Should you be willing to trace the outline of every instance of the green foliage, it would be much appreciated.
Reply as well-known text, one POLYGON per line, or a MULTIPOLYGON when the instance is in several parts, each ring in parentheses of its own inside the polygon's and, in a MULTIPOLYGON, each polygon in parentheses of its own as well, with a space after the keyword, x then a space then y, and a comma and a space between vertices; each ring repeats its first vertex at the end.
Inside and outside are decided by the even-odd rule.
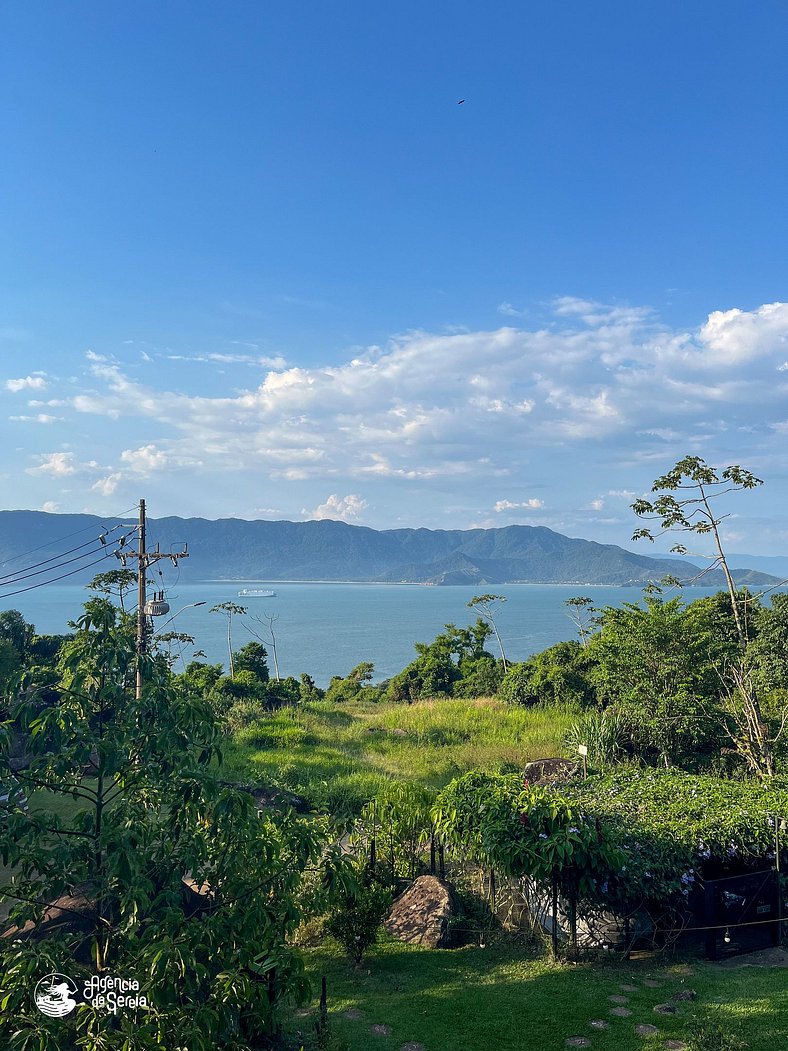
POLYGON ((269 670, 267 660, 267 651, 259 642, 251 641, 233 654, 233 659, 236 676, 241 672, 247 672, 253 675, 258 682, 269 682, 269 670))
POLYGON ((592 770, 603 770, 622 760, 625 754, 624 744, 626 739, 625 723, 613 709, 602 711, 590 711, 585 713, 576 721, 570 724, 564 736, 564 745, 567 751, 573 758, 578 759, 578 745, 586 745, 588 749, 588 767, 592 770))
POLYGON ((430 644, 416 643, 417 658, 401 672, 390 680, 385 696, 386 700, 412 702, 419 699, 459 695, 456 691, 462 689, 463 667, 471 674, 477 674, 477 662, 483 659, 493 660, 492 655, 483 647, 494 629, 480 617, 473 626, 458 628, 452 624, 447 624, 444 631, 430 644))
POLYGON ((325 691, 317 687, 312 677, 306 673, 302 673, 300 677, 299 690, 299 703, 306 704, 321 700, 325 697, 325 691))
MULTIPOLYGON (((64 925, 59 934, 33 941, 3 939, 0 952, 5 998, 0 1016, 0 1045, 51 1051, 166 1048, 248 1050, 273 1036, 284 997, 304 995, 301 962, 288 944, 299 918, 295 901, 304 868, 318 866, 330 886, 340 868, 335 848, 327 848, 327 825, 269 812, 258 818, 252 795, 226 787, 215 775, 222 737, 208 702, 176 688, 162 664, 144 659, 142 697, 134 692, 135 642, 129 622, 114 606, 91 602, 73 640, 61 650, 58 703, 43 706, 37 698, 25 696, 13 713, 28 737, 29 767, 16 774, 22 787, 45 801, 27 813, 7 804, 0 830, 0 855, 5 866, 0 898, 11 903, 10 924, 40 924, 48 904, 64 894, 83 893, 91 903, 81 925, 64 925), (30 990, 48 970, 61 970, 77 981, 99 970, 139 979, 151 1006, 119 1023, 112 1014, 85 1007, 55 1025, 30 1007, 30 990)), ((8 775, 8 726, 4 726, 0 756, 0 779, 8 775)))
POLYGON ((34 625, 27 623, 21 613, 16 610, 0 611, 0 640, 6 641, 12 645, 22 661, 26 658, 35 633, 34 625))
POLYGON ((509 703, 531 705, 538 703, 553 704, 576 704, 584 706, 594 701, 594 692, 589 673, 592 662, 586 650, 576 641, 566 641, 554 645, 519 664, 512 665, 504 677, 497 695, 509 703))
MULTIPOLYGON (((707 775, 692 775, 676 770, 625 768, 566 786, 564 791, 588 812, 601 819, 609 836, 626 853, 626 865, 604 889, 609 900, 625 907, 642 900, 658 908, 667 904, 681 909, 702 863, 713 861, 720 866, 773 858, 774 832, 767 815, 788 812, 788 787, 776 782, 769 786, 755 781, 731 781, 707 775)), ((782 843, 788 846, 788 835, 782 843)))
POLYGON ((643 606, 626 602, 622 608, 606 607, 600 615, 601 629, 589 641, 587 652, 593 663, 589 675, 604 702, 611 705, 621 721, 633 753, 648 762, 697 766, 720 753, 722 715, 717 704, 720 681, 714 669, 709 631, 704 629, 697 611, 689 616, 678 597, 665 602, 658 594, 645 594, 643 606))
POLYGON ((325 695, 327 701, 337 703, 353 701, 364 694, 365 684, 371 681, 374 671, 374 665, 370 662, 362 662, 352 669, 347 677, 335 676, 331 678, 330 683, 325 695))
POLYGON ((335 896, 325 924, 325 931, 336 939, 355 966, 359 966, 365 953, 376 941, 382 921, 392 902, 392 896, 389 890, 377 883, 368 869, 362 869, 355 885, 342 890, 335 896))
POLYGON ((353 840, 365 850, 369 856, 373 839, 376 847, 376 864, 386 866, 392 878, 401 877, 413 879, 419 872, 424 847, 432 831, 431 807, 436 794, 419 785, 402 781, 389 781, 384 784, 371 802, 367 803, 354 826, 353 840))

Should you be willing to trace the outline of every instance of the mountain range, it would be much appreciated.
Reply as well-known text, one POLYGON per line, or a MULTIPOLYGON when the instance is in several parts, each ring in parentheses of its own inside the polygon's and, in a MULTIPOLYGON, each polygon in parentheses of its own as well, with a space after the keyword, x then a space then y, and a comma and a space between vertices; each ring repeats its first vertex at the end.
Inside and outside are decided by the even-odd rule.
MULTIPOLYGON (((148 550, 158 543, 162 551, 180 550, 188 543, 189 559, 181 568, 194 580, 215 579, 274 581, 296 580, 398 582, 446 585, 494 586, 511 583, 642 585, 670 574, 687 583, 699 570, 693 562, 672 556, 650 557, 618 546, 569 537, 542 526, 513 525, 500 528, 459 530, 404 529, 378 530, 331 520, 296 522, 172 517, 148 520, 148 550)), ((120 563, 112 556, 122 534, 127 537, 124 550, 136 550, 135 521, 33 511, 4 511, 0 513, 0 597, 43 582, 82 583, 120 563), (107 530, 112 530, 102 545, 98 537, 107 530)), ((750 568, 735 568, 732 573, 738 585, 767 586, 779 583, 779 578, 750 568)), ((702 578, 705 586, 725 587, 723 573, 717 569, 702 578)))

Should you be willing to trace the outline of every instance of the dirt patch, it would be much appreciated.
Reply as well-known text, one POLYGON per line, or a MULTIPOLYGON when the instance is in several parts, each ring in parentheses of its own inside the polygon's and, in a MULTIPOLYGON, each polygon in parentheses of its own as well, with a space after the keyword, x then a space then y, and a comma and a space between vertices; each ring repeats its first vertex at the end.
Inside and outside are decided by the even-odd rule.
POLYGON ((760 966, 769 967, 788 967, 788 951, 779 947, 772 947, 718 962, 717 966, 730 968, 760 966))

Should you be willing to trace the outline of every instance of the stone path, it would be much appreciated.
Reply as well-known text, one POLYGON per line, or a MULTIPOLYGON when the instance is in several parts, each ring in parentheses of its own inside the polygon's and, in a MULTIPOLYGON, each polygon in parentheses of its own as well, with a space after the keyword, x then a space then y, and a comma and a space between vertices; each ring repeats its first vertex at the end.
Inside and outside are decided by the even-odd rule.
MULTIPOLYGON (((681 983, 695 972, 689 965, 679 965, 671 969, 672 973, 661 980, 650 977, 639 979, 640 984, 634 984, 637 979, 633 976, 630 982, 620 982, 618 988, 624 993, 631 994, 640 992, 644 989, 651 990, 660 989, 675 976, 681 983)), ((693 1001, 697 998, 697 993, 689 987, 678 991, 667 1000, 652 1006, 653 1013, 669 1018, 677 1014, 677 1006, 693 1001)), ((609 1014, 615 1019, 632 1017, 633 1011, 629 1005, 630 999, 627 995, 610 994, 607 998, 610 1003, 616 1005, 609 1009, 609 1014)), ((644 1038, 649 1038, 661 1035, 659 1027, 647 1022, 636 1022, 633 1026, 634 1034, 644 1038)), ((688 1051, 688 1043, 677 1039, 665 1039, 660 1045, 660 1051, 688 1051)), ((591 1038, 580 1036, 572 1036, 565 1040, 566 1047, 591 1047, 593 1043, 591 1038)), ((588 1026, 597 1033, 610 1029, 611 1022, 599 1018, 589 1019, 588 1026)))

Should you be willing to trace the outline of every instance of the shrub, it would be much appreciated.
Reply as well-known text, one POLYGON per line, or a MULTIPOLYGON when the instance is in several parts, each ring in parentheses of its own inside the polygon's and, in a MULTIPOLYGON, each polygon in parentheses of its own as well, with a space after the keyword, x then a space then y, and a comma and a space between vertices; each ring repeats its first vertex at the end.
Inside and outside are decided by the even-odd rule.
POLYGON ((325 931, 337 940, 355 966, 359 965, 367 949, 375 943, 381 923, 392 902, 392 894, 387 890, 372 881, 366 872, 356 888, 339 891, 329 913, 325 926, 325 931))

